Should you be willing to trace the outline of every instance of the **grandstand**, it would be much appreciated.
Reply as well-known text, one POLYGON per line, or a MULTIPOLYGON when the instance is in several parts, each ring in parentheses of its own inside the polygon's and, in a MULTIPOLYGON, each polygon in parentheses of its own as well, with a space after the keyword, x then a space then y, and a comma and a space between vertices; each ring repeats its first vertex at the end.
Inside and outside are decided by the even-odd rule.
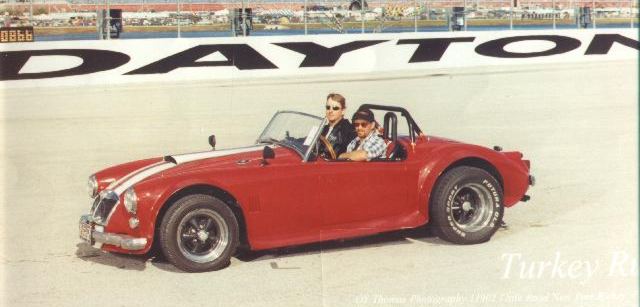
MULTIPOLYGON (((149 1, 141 0, 133 1, 113 0, 108 2, 111 8, 117 8, 127 12, 152 11, 158 12, 165 11, 176 11, 180 5, 180 11, 217 11, 228 9, 238 8, 242 6, 242 1, 191 0, 165 1, 153 0, 149 1)), ((511 0, 442 0, 412 1, 408 0, 394 1, 389 0, 381 1, 367 1, 369 9, 381 7, 386 8, 413 8, 414 6, 436 8, 447 8, 458 6, 493 8, 511 7, 511 0)), ((68 12, 93 11, 106 5, 108 1, 90 0, 83 1, 77 0, 64 1, 60 0, 0 0, 0 9, 10 8, 19 10, 32 6, 36 8, 43 7, 55 12, 68 12)), ((600 1, 578 0, 513 0, 513 6, 517 8, 550 8, 554 6, 559 9, 574 7, 615 8, 637 6, 633 0, 600 1)), ((260 10, 303 10, 305 2, 301 0, 291 1, 245 0, 245 5, 260 10)), ((347 9, 352 1, 318 0, 308 1, 307 6, 308 10, 324 10, 347 9)))
MULTIPOLYGON (((267 24, 285 22, 301 23, 304 19, 305 1, 260 0, 248 1, 184 0, 165 1, 157 0, 29 0, 0 0, 0 16, 4 17, 4 26, 30 25, 47 27, 64 26, 91 26, 95 24, 96 11, 107 8, 122 10, 125 25, 174 25, 178 22, 203 25, 211 24, 228 23, 230 11, 244 5, 253 9, 255 22, 267 24)), ((409 19, 443 20, 447 18, 447 11, 456 6, 465 6, 467 19, 506 19, 510 18, 523 19, 574 19, 578 7, 592 7, 593 18, 638 18, 638 4, 633 0, 598 1, 590 0, 434 0, 423 1, 403 0, 396 1, 386 0, 366 0, 366 12, 362 17, 359 10, 349 11, 354 1, 319 0, 306 2, 308 22, 328 23, 340 16, 344 21, 377 20, 383 21, 409 19)))

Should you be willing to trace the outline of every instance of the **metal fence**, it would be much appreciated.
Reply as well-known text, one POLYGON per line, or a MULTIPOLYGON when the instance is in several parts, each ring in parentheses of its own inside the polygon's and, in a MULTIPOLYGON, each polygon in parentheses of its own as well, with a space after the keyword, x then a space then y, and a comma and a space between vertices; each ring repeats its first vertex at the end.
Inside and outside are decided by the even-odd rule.
POLYGON ((185 35, 246 35, 347 33, 477 30, 504 29, 530 29, 596 27, 638 27, 638 6, 635 0, 596 1, 592 0, 401 0, 363 0, 341 1, 334 0, 314 1, 308 0, 272 1, 264 0, 226 1, 204 0, 196 1, 128 0, 0 0, 0 12, 5 27, 31 25, 40 30, 36 33, 69 33, 95 31, 100 23, 100 11, 110 9, 121 10, 121 21, 125 32, 170 33, 179 37, 185 35))

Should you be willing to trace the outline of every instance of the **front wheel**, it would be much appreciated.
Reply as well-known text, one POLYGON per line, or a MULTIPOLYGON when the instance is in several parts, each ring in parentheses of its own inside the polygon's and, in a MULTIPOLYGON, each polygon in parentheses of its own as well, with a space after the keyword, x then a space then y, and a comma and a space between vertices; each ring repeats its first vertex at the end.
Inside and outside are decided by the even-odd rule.
POLYGON ((159 234, 160 246, 164 255, 173 265, 182 270, 192 272, 201 272, 221 269, 229 265, 231 256, 235 253, 239 239, 238 223, 232 211, 224 202, 210 195, 195 194, 186 196, 180 199, 169 208, 162 221, 159 234))
POLYGON ((439 178, 433 190, 430 200, 430 226, 441 239, 458 244, 474 244, 488 241, 500 226, 504 212, 502 188, 495 178, 487 172, 476 167, 461 166, 448 171, 439 178))

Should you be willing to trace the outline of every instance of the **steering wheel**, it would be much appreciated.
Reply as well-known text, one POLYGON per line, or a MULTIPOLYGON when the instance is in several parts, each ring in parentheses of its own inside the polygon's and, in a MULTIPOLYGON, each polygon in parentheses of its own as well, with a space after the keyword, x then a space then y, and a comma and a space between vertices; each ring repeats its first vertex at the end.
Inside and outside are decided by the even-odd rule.
POLYGON ((319 139, 322 142, 330 156, 332 160, 336 160, 337 158, 337 156, 333 147, 329 141, 324 136, 320 136, 319 139))

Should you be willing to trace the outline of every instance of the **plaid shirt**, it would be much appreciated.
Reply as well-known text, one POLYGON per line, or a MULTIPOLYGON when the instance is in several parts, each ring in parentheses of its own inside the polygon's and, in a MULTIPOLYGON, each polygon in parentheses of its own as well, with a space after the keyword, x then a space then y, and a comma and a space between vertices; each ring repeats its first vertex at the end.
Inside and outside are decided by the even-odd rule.
POLYGON ((361 142, 359 138, 357 137, 352 140, 347 147, 347 152, 351 152, 355 150, 364 150, 367 154, 367 160, 370 160, 374 158, 379 158, 383 157, 386 151, 386 145, 384 141, 374 130, 361 142))

